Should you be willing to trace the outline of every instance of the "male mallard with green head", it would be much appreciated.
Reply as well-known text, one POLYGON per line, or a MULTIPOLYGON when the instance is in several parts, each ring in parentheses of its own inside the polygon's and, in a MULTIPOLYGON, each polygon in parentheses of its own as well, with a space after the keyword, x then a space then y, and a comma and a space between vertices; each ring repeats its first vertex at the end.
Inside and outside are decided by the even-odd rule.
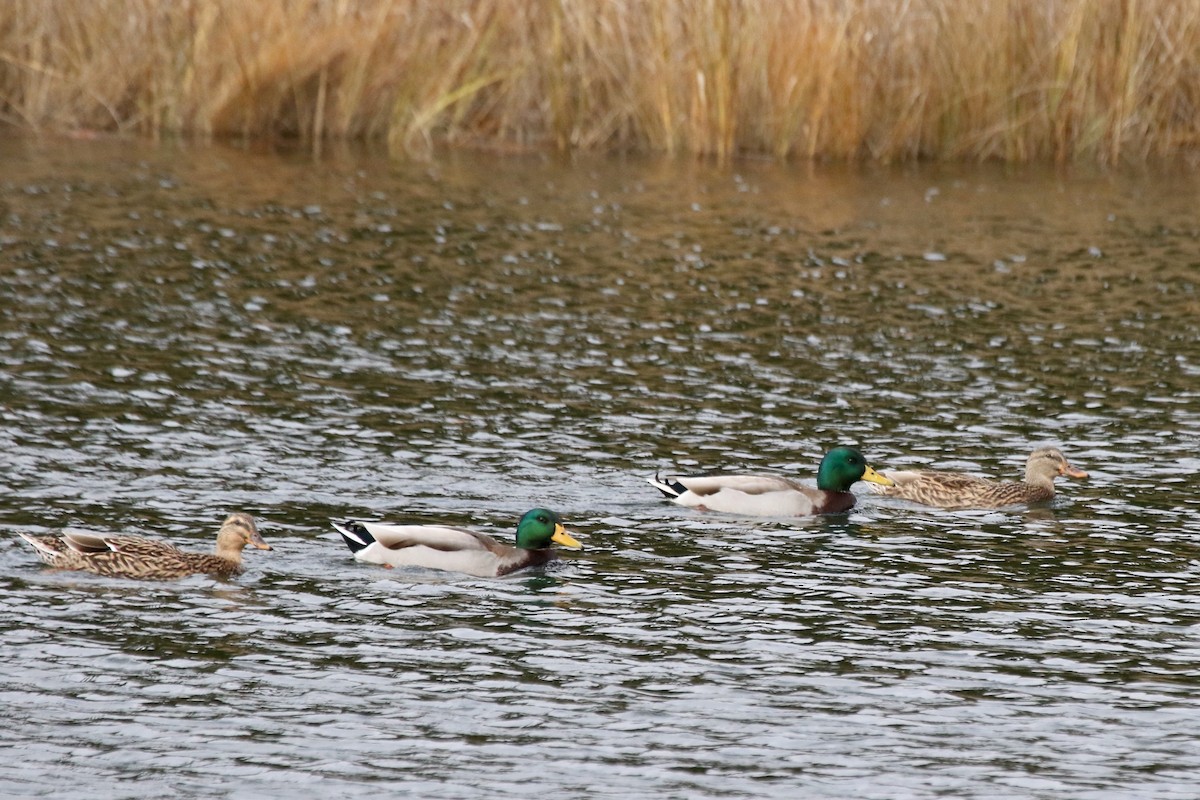
POLYGON ((575 550, 583 546, 566 531, 558 515, 546 509, 536 508, 523 515, 517 525, 515 547, 498 542, 491 537, 474 531, 443 525, 399 525, 376 522, 342 521, 333 523, 358 561, 391 567, 414 566, 457 572, 482 577, 498 577, 527 567, 544 564, 558 557, 551 548, 552 542, 575 550))
POLYGON ((892 483, 869 466, 860 452, 851 447, 839 447, 827 452, 820 462, 816 490, 782 476, 764 475, 723 475, 684 477, 656 475, 647 480, 675 503, 703 510, 745 515, 772 516, 805 516, 846 512, 855 506, 855 497, 850 490, 853 483, 862 480, 888 486, 892 483))
POLYGON ((162 580, 179 578, 196 574, 207 574, 219 577, 230 577, 242 571, 242 550, 247 546, 262 550, 273 549, 262 538, 253 517, 244 513, 233 513, 226 518, 217 535, 216 553, 207 554, 182 551, 168 543, 134 536, 96 534, 67 528, 60 536, 37 536, 21 533, 45 563, 60 569, 87 571, 110 577, 162 580))
POLYGON ((893 482, 893 486, 877 490, 882 494, 918 503, 947 509, 996 508, 1013 505, 1047 503, 1055 497, 1055 477, 1087 478, 1087 473, 1070 465, 1062 453, 1057 448, 1041 448, 1032 452, 1027 461, 1024 481, 997 481, 981 478, 964 473, 936 471, 889 471, 885 473, 893 482))

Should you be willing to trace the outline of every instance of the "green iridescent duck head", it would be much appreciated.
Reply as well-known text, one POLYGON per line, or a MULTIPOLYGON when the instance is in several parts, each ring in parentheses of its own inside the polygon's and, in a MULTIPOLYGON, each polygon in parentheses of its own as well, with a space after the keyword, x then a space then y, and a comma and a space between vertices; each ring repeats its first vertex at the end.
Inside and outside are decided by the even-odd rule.
POLYGON ((819 489, 827 491, 847 492, 856 481, 863 480, 886 486, 894 485, 890 479, 878 473, 866 463, 865 459, 859 451, 850 447, 839 447, 831 450, 823 457, 818 470, 817 483, 819 489))
POLYGON ((579 549, 583 546, 566 531, 559 517, 555 512, 541 508, 535 508, 524 514, 518 524, 516 536, 516 544, 518 548, 534 550, 548 548, 553 542, 571 549, 579 549))

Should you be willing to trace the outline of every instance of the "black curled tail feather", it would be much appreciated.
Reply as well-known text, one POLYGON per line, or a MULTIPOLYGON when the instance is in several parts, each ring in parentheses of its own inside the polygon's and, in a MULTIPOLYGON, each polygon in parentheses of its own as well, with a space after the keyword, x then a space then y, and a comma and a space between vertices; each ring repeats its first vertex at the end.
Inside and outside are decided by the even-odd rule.
POLYGON ((352 552, 357 552, 369 546, 375 542, 374 538, 361 522, 352 521, 333 522, 333 527, 342 535, 343 539, 352 552))
POLYGON ((677 498, 688 491, 687 487, 673 477, 669 476, 664 477, 660 473, 656 473, 654 477, 647 480, 667 498, 677 498))

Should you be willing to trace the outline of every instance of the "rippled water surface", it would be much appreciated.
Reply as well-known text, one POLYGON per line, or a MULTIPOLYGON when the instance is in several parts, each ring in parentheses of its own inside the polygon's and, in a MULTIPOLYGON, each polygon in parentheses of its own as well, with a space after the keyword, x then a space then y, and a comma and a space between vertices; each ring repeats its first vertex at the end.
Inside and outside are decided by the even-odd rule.
POLYGON ((5 711, 0 796, 60 798, 479 797, 1195 798, 1200 775, 1200 525, 1194 476, 1200 463, 1200 180, 1190 171, 1097 175, 990 168, 859 169, 473 156, 406 165, 359 153, 312 158, 231 148, 11 141, 0 144, 0 528, 0 695, 5 711), (944 513, 862 493, 853 513, 814 520, 726 518, 664 503, 643 479, 659 469, 779 471, 811 480, 822 451, 838 443, 858 444, 877 468, 929 465, 1015 478, 1034 444, 1058 444, 1091 478, 1064 482, 1050 508, 944 513), (508 540, 516 517, 535 504, 557 509, 586 548, 542 572, 489 580, 358 565, 327 523, 342 516, 470 524, 508 540), (151 533, 202 551, 229 510, 255 513, 274 552, 249 552, 242 577, 141 583, 49 570, 15 534, 74 527, 151 533))

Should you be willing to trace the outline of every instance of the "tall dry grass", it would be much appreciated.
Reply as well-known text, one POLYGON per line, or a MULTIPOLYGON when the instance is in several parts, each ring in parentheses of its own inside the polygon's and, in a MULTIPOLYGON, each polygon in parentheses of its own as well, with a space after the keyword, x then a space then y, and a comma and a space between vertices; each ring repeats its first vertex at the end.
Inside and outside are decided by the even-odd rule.
POLYGON ((152 136, 296 136, 315 147, 332 138, 384 139, 398 150, 420 151, 437 142, 513 147, 634 150, 709 154, 765 153, 784 158, 1138 160, 1195 150, 1200 143, 1200 3, 1188 0, 466 0, 3 0, 0 18, 0 120, 31 130, 103 129, 152 136))

